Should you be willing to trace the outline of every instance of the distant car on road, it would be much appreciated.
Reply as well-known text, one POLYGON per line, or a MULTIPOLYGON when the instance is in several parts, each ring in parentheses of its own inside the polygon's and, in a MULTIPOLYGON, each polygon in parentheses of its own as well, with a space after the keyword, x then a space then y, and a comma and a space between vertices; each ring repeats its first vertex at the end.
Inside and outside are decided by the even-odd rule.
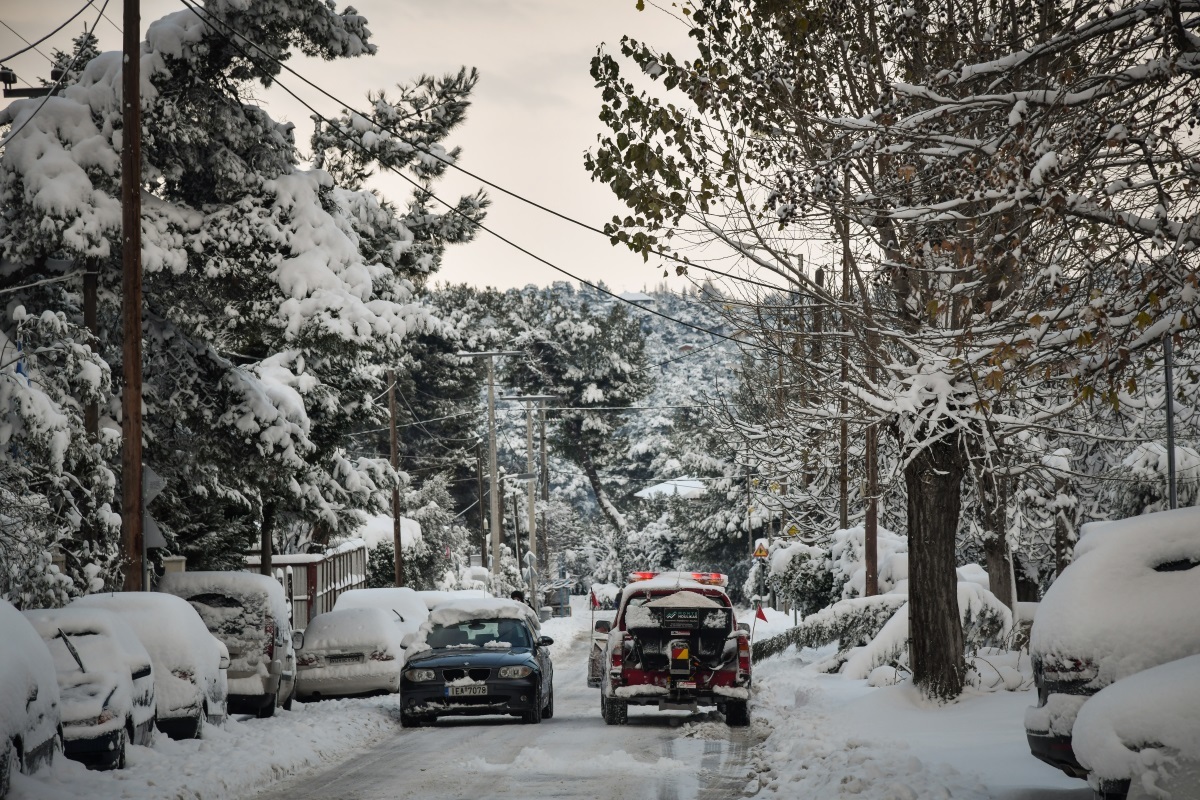
POLYGON ((295 653, 289 617, 289 608, 282 585, 270 577, 254 573, 236 572, 202 571, 166 574, 160 579, 159 590, 186 599, 199 614, 209 631, 226 645, 229 658, 228 679, 228 708, 231 713, 252 713, 260 717, 271 717, 279 706, 289 710, 295 694, 296 678, 295 653))
POLYGON ((1089 770, 1081 764, 1073 749, 1073 730, 1077 715, 1093 695, 1143 670, 1200 653, 1200 617, 1194 606, 1200 595, 1200 507, 1147 514, 1113 522, 1089 523, 1083 527, 1073 561, 1052 584, 1040 604, 1030 634, 1030 649, 1038 695, 1038 706, 1028 708, 1024 719, 1031 754, 1072 777, 1086 778, 1089 770))
POLYGON ((314 700, 323 698, 398 692, 401 672, 404 663, 403 632, 389 612, 374 607, 337 609, 318 615, 311 620, 302 635, 301 645, 297 652, 297 695, 300 700, 314 700))
POLYGON ((518 715, 524 723, 535 724, 554 715, 553 666, 548 648, 554 640, 540 634, 540 623, 534 611, 524 603, 499 598, 463 598, 434 607, 410 648, 400 687, 401 726, 414 727, 446 715, 518 715))
POLYGON ((134 631, 148 652, 155 670, 158 729, 174 739, 201 738, 205 724, 223 724, 227 711, 227 677, 224 673, 230 664, 225 649, 208 630, 195 609, 182 598, 160 592, 113 592, 85 596, 72 602, 71 607, 102 608, 119 615, 134 631))
POLYGON ((53 661, 48 650, 28 620, 7 601, 0 599, 0 727, 0 799, 7 794, 12 775, 18 771, 28 774, 52 762, 56 751, 61 748, 61 719, 59 690, 53 661))
POLYGON ((334 612, 355 608, 372 608, 384 611, 392 622, 400 632, 402 638, 414 635, 428 616, 429 610, 422 593, 407 587, 379 587, 349 590, 338 595, 333 607, 334 612))
POLYGON ((635 572, 621 592, 615 621, 596 620, 595 632, 605 638, 593 641, 588 684, 601 690, 600 712, 607 725, 626 724, 629 705, 650 705, 673 710, 694 710, 701 706, 717 706, 730 726, 749 725, 748 703, 751 674, 749 631, 736 624, 732 605, 723 587, 727 579, 719 573, 669 572, 665 573, 635 572))
POLYGON ((154 739, 156 703, 154 670, 150 656, 131 628, 112 612, 96 608, 69 607, 61 609, 41 609, 23 612, 47 647, 52 657, 60 691, 65 755, 93 769, 124 769, 128 744, 151 745, 154 739))

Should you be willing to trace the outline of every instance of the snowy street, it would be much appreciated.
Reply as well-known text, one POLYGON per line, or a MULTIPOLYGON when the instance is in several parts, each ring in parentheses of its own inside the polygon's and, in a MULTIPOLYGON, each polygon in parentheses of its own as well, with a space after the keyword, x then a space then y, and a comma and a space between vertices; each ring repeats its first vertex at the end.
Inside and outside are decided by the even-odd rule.
POLYGON ((566 626, 587 616, 567 620, 553 620, 544 627, 550 635, 562 637, 556 643, 555 717, 536 726, 522 725, 517 718, 443 718, 430 727, 400 733, 398 716, 395 733, 354 759, 287 781, 256 798, 260 800, 325 800, 331 797, 351 797, 361 800, 417 798, 432 800, 473 797, 644 798, 651 800, 685 800, 689 798, 725 798, 738 796, 746 783, 747 731, 728 729, 717 714, 692 715, 632 709, 628 727, 605 727, 599 713, 599 692, 585 686, 586 638, 577 626, 572 637, 566 626))

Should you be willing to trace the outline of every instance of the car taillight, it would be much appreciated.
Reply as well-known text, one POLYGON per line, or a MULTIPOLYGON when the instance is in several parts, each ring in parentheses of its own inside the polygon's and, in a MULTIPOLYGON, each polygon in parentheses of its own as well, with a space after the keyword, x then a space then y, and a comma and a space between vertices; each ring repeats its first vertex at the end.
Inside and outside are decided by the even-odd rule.
POLYGON ((172 669, 171 672, 174 676, 183 681, 192 682, 194 681, 194 676, 193 671, 181 669, 172 669))
POLYGON ((749 676, 751 669, 751 648, 749 638, 745 636, 738 636, 738 670, 740 676, 749 676))
POLYGON ((275 642, 275 623, 273 618, 268 615, 266 620, 265 629, 267 639, 267 643, 264 652, 269 661, 274 658, 275 642))
POLYGON ((317 665, 319 661, 319 656, 315 653, 302 653, 297 656, 297 667, 312 667, 317 665))
POLYGON ((395 656, 387 652, 375 651, 369 655, 370 660, 375 661, 391 661, 395 660, 395 656))
POLYGON ((613 643, 610 658, 610 671, 616 673, 621 672, 623 665, 624 643, 624 633, 620 633, 613 643))

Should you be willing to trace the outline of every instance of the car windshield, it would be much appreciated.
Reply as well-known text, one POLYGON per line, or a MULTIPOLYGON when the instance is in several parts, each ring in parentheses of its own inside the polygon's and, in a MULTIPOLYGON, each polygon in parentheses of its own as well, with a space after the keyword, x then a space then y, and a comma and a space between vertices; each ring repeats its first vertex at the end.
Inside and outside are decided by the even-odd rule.
POLYGON ((513 619, 487 619, 467 621, 454 625, 434 625, 429 632, 426 641, 431 648, 500 646, 502 642, 505 646, 530 648, 532 643, 528 630, 520 621, 513 619))

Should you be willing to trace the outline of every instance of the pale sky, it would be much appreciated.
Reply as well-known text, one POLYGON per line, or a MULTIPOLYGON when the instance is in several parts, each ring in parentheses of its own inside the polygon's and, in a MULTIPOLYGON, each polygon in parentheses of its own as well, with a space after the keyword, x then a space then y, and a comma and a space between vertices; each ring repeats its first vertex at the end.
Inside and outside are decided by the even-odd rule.
MULTIPOLYGON (((445 144, 462 147, 462 167, 556 210, 599 227, 624 208, 605 186, 592 183, 583 166, 583 153, 595 144, 600 100, 589 74, 589 62, 601 42, 615 50, 622 34, 653 43, 669 44, 676 53, 691 53, 683 24, 647 3, 645 12, 637 12, 634 0, 359 0, 353 4, 368 19, 378 53, 374 56, 329 63, 296 56, 290 66, 327 91, 361 108, 367 92, 409 82, 422 73, 440 75, 469 65, 482 73, 467 120, 445 144)), ((638 289, 661 282, 662 269, 622 249, 611 247, 605 238, 582 230, 489 189, 493 203, 485 224, 540 256, 591 281, 603 280, 615 290, 638 289)), ((485 232, 474 243, 449 249, 438 280, 507 287, 565 279, 558 273, 509 247, 485 232)), ((0 20, 28 40, 40 38, 76 11, 87 0, 0 0, 0 20)), ((297 140, 306 152, 311 125, 307 111, 278 89, 260 95, 274 117, 297 124, 297 140)), ((96 18, 101 1, 37 49, 48 55, 54 48, 69 50, 71 39, 96 18)), ((32 84, 49 75, 49 64, 40 54, 30 52, 5 63, 32 84)), ((328 116, 340 107, 284 72, 280 81, 328 116)), ((450 201, 477 188, 476 182, 452 171, 437 187, 438 195, 450 201)), ((184 8, 177 0, 142 0, 142 27, 165 14, 184 8)), ((114 25, 102 19, 97 30, 102 49, 120 49, 120 36, 114 25)), ((404 201, 409 187, 398 178, 381 178, 377 186, 393 200, 404 201)), ((0 57, 25 46, 11 30, 0 25, 0 57)), ((119 26, 122 22, 121 1, 111 0, 105 15, 119 26)), ((667 284, 678 291, 687 284, 672 274, 667 284)))

